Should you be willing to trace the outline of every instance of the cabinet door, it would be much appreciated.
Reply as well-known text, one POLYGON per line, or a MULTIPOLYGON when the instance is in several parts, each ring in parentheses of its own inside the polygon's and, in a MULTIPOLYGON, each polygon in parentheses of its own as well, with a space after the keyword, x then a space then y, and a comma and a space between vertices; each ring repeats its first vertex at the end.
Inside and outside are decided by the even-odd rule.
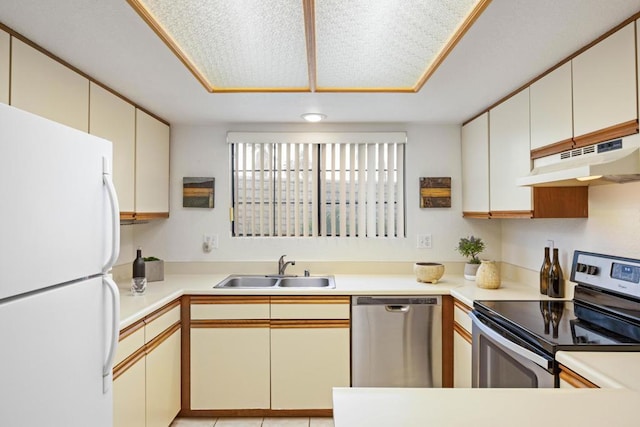
POLYGON ((191 327, 191 364, 190 383, 191 409, 207 409, 211 410, 224 409, 268 409, 270 405, 270 337, 268 321, 231 321, 216 323, 212 320, 208 326, 191 327))
POLYGON ((531 168, 530 153, 529 106, 529 89, 528 87, 489 111, 490 123, 490 207, 492 215, 503 212, 526 211, 532 211, 532 197, 531 188, 516 186, 516 179, 529 173, 531 168))
POLYGON ((2 103, 9 104, 10 64, 10 35, 4 31, 0 30, 0 102, 2 103))
POLYGON ((323 326, 322 321, 303 321, 304 325, 289 321, 272 321, 271 341, 271 409, 332 409, 332 387, 350 387, 350 344, 349 321, 345 320, 343 325, 323 326))
POLYGON ((152 219, 139 214, 162 214, 166 217, 169 211, 169 153, 170 135, 169 127, 141 110, 136 109, 136 147, 135 180, 136 184, 135 203, 136 217, 140 219, 152 219))
MULTIPOLYGON (((578 146, 586 145, 598 142, 597 138, 581 143, 581 137, 594 132, 631 122, 633 128, 637 119, 637 87, 635 45, 635 23, 631 23, 587 50, 572 60, 573 66, 573 90, 574 136, 578 146)), ((609 134, 600 140, 610 139, 623 135, 609 134)))
POLYGON ((113 427, 145 427, 146 422, 145 399, 146 388, 145 383, 145 359, 143 354, 140 359, 120 375, 115 378, 113 384, 113 427))
POLYGON ((454 330, 453 345, 454 343, 454 388, 472 388, 472 344, 467 340, 468 338, 457 330, 454 330))
POLYGON ((12 38, 11 83, 11 104, 16 107, 83 131, 88 133, 89 117, 89 80, 84 77, 18 39, 12 38))
POLYGON ((149 349, 146 358, 146 427, 168 427, 181 409, 181 365, 180 361, 181 353, 180 329, 176 328, 172 334, 158 345, 149 349))
POLYGON ((534 83, 530 86, 531 130, 531 151, 553 144, 564 143, 569 145, 564 149, 570 149, 573 137, 571 62, 568 62, 534 83))
POLYGON ((462 127, 461 136, 462 168, 462 209, 464 217, 488 217, 490 208, 489 203, 489 114, 485 113, 462 127))
POLYGON ((124 100, 92 82, 90 86, 90 110, 89 133, 107 139, 113 143, 113 178, 118 197, 119 204, 121 212, 133 215, 134 209, 135 171, 135 107, 124 100))

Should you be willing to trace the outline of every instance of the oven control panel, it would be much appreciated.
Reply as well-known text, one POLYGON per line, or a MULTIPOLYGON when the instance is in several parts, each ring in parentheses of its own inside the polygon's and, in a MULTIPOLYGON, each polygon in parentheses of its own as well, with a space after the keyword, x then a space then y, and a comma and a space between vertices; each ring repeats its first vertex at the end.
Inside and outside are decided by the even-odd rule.
POLYGON ((640 260, 619 257, 608 255, 579 251, 575 251, 574 255, 570 280, 577 283, 587 285, 594 286, 622 294, 640 298, 640 260))

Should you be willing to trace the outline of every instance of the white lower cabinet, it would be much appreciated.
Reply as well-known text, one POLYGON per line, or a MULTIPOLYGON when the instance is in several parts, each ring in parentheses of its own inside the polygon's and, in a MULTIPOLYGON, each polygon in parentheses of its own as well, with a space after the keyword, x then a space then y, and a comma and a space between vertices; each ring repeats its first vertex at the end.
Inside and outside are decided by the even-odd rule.
POLYGON ((113 389, 113 427, 168 427, 181 409, 181 332, 179 299, 169 304, 122 331, 115 361, 113 389))
POLYGON ((350 386, 350 297, 248 297, 196 296, 191 298, 190 353, 190 409, 194 411, 239 410, 282 410, 328 410, 332 408, 332 388, 350 386))
POLYGON ((181 409, 181 352, 180 329, 178 328, 158 345, 147 352, 146 361, 146 427, 168 427, 181 409))
POLYGON ((145 401, 146 397, 145 372, 145 358, 143 357, 130 366, 125 372, 115 378, 113 384, 113 423, 114 427, 144 427, 146 422, 146 408, 145 401))
POLYGON ((301 326, 273 323, 271 331, 271 409, 325 409, 332 408, 332 387, 350 387, 350 333, 348 324, 338 327, 319 323, 301 326))
POLYGON ((472 327, 471 320, 468 314, 471 310, 467 305, 456 300, 454 301, 454 322, 453 345, 454 360, 453 363, 454 375, 453 382, 455 388, 472 388, 472 335, 471 337, 472 327))
POLYGON ((225 325, 191 328, 191 409, 197 410, 208 409, 212 410, 227 409, 266 409, 270 407, 269 323, 267 321, 262 324, 254 324, 230 323, 225 325))

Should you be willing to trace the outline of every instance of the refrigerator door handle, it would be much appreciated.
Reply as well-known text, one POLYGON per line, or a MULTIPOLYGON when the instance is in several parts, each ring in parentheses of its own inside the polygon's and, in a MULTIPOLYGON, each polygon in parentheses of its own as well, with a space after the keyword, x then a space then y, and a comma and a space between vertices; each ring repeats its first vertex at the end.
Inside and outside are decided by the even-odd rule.
POLYGON ((116 350, 118 344, 119 334, 119 320, 120 304, 118 287, 110 276, 104 276, 103 281, 112 296, 111 307, 111 336, 109 342, 109 346, 103 367, 103 393, 107 393, 109 390, 113 381, 113 377, 112 374, 116 350))
POLYGON ((107 189, 108 198, 109 198, 111 225, 111 253, 109 258, 106 262, 102 269, 103 273, 107 273, 115 263, 119 255, 120 243, 120 219, 119 206, 117 196, 111 175, 108 170, 107 159, 103 157, 103 182, 107 189))

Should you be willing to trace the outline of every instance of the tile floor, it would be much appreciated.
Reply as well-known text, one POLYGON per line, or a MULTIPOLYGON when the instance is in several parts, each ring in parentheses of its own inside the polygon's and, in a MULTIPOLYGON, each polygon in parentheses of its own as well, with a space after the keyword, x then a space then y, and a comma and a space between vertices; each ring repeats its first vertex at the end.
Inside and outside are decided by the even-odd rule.
POLYGON ((171 427, 264 427, 334 427, 333 418, 295 418, 273 417, 265 418, 176 418, 171 425, 171 427))

